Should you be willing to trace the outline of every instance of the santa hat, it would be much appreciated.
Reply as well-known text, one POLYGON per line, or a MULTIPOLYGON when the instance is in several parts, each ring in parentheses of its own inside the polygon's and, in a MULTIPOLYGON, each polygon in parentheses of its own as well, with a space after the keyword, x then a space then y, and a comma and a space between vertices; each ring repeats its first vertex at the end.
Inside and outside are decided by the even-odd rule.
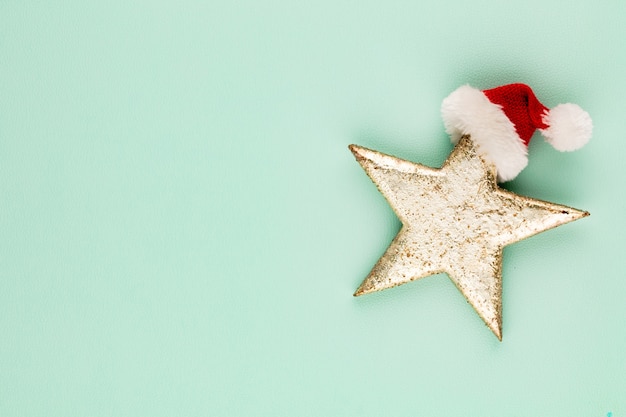
POLYGON ((527 151, 528 145, 536 129, 540 130, 546 141, 559 151, 572 151, 580 148, 590 140, 592 132, 592 122, 588 113, 575 104, 560 104, 550 110, 538 100, 529 86, 518 83, 481 91, 468 85, 460 87, 443 100, 441 111, 446 130, 451 136, 451 141, 456 144, 462 135, 469 134, 480 153, 489 161, 495 165, 499 183, 515 178, 528 163, 527 151))

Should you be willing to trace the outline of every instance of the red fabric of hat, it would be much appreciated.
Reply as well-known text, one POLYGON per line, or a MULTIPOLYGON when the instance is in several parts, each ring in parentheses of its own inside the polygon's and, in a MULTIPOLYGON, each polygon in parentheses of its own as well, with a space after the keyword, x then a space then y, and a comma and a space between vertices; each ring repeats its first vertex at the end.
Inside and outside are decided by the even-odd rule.
POLYGON ((521 83, 516 83, 485 90, 483 92, 491 102, 501 106, 503 111, 508 118, 514 124, 516 132, 527 147, 536 129, 545 129, 549 127, 543 120, 549 109, 538 100, 532 90, 529 86, 521 83))

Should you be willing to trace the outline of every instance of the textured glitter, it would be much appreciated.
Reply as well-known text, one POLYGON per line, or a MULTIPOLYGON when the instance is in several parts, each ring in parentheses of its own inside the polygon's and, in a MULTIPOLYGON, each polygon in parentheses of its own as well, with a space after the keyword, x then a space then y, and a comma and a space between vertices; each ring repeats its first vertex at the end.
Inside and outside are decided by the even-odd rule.
POLYGON ((463 136, 440 170, 435 169, 387 155, 355 145, 350 145, 350 150, 397 214, 403 226, 389 247, 354 294, 356 296, 389 288, 438 273, 446 273, 498 339, 502 340, 502 247, 555 227, 588 216, 587 212, 514 194, 497 187, 495 169, 477 154, 469 136, 463 136))

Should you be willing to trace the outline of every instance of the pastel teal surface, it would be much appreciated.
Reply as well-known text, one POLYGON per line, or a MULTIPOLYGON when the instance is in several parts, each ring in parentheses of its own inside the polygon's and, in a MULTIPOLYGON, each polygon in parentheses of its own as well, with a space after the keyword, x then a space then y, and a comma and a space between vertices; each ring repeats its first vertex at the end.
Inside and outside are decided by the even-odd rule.
POLYGON ((0 416, 563 416, 626 417, 626 288, 624 257, 625 210, 626 8, 625 1, 364 1, 280 2, 120 1, 0 1, 0 416), (504 342, 500 344, 444 274, 355 299, 352 294, 399 229, 398 220, 346 147, 350 142, 437 167, 452 150, 438 113, 442 98, 464 83, 487 88, 511 82, 528 82, 545 105, 575 102, 592 114, 595 126, 593 141, 576 153, 558 154, 537 135, 530 146, 530 166, 506 188, 522 194, 590 211, 592 216, 507 247, 504 262, 504 342))

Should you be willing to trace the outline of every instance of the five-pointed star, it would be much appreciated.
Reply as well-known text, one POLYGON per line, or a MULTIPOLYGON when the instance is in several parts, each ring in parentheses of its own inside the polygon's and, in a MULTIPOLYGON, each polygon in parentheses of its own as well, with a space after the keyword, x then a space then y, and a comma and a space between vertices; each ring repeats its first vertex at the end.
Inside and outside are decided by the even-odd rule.
POLYGON ((403 226, 386 251, 354 294, 356 296, 389 288, 431 275, 446 272, 496 337, 502 340, 502 248, 507 245, 560 225, 588 216, 587 212, 514 194, 498 187, 496 181, 495 168, 486 162, 477 152, 469 137, 465 136, 461 139, 440 170, 434 169, 354 145, 349 146, 357 160, 387 200, 401 221, 403 226))

